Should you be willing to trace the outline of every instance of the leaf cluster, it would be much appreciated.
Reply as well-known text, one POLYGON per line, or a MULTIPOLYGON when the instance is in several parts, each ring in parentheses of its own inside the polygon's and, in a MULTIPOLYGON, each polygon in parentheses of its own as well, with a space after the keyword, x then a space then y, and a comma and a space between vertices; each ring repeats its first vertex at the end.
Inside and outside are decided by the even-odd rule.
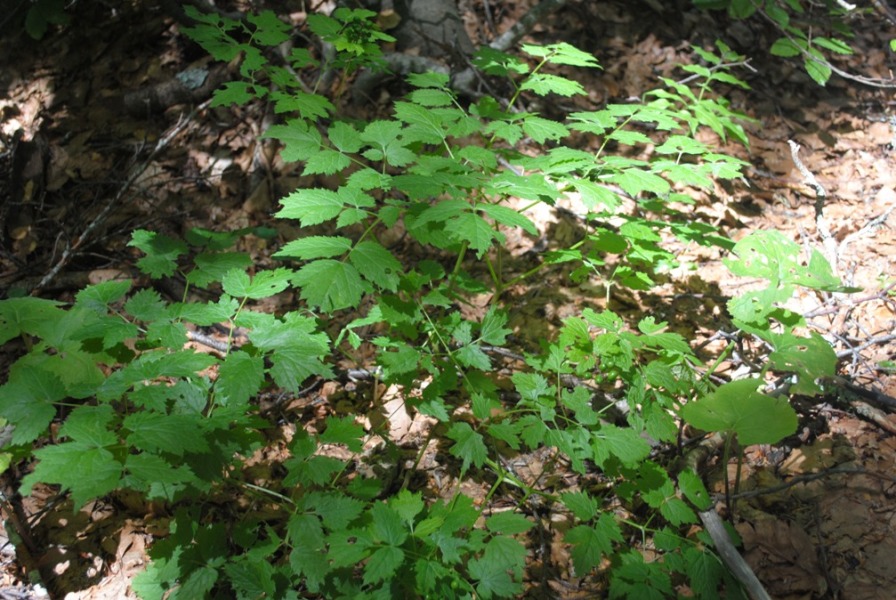
MULTIPOLYGON (((842 289, 818 252, 803 267, 796 245, 773 232, 748 237, 736 245, 688 213, 692 192, 741 175, 742 162, 713 150, 697 133, 746 142, 742 118, 714 88, 745 85, 728 67, 742 58, 721 43, 718 52, 694 49, 705 64, 686 66, 693 83, 667 81, 638 102, 573 113, 560 122, 523 109, 522 100, 536 96, 584 94, 580 83, 551 71, 558 66, 598 68, 597 59, 565 43, 523 47, 525 58, 483 48, 473 62, 487 76, 507 78, 515 94, 506 104, 488 95, 469 103, 458 97, 444 74, 424 73, 408 76, 409 92, 384 116, 368 122, 339 118, 332 103, 301 78, 324 73, 309 52, 292 55, 290 68, 270 62, 263 50, 284 40, 289 28, 269 12, 238 22, 188 9, 198 25, 188 32, 217 60, 241 59, 242 80, 224 86, 214 101, 221 106, 271 98, 283 119, 263 134, 280 142, 284 161, 301 163, 305 175, 329 175, 335 186, 299 188, 282 199, 277 218, 297 221, 304 235, 284 242, 275 256, 284 266, 261 270, 236 246, 241 236, 271 234, 258 228, 224 233, 195 229, 182 240, 140 229, 129 243, 143 254, 136 266, 152 280, 176 275, 216 300, 168 302, 154 289, 116 280, 84 288, 70 306, 33 297, 0 301, 0 343, 24 342, 0 394, 0 415, 7 423, 3 460, 35 459, 21 491, 41 481, 69 490, 76 506, 124 488, 169 503, 174 514, 169 537, 153 545, 153 563, 133 584, 143 598, 256 597, 511 597, 522 592, 531 534, 544 525, 534 506, 558 514, 577 576, 609 567, 610 597, 666 597, 685 581, 696 597, 711 598, 733 583, 694 524, 711 502, 698 474, 674 471, 659 458, 678 438, 681 418, 698 428, 736 435, 745 443, 772 443, 794 431, 797 421, 787 401, 758 391, 766 372, 794 374, 796 393, 821 393, 815 381, 834 372, 836 361, 824 339, 794 334, 802 320, 784 307, 797 287, 842 289), (650 316, 632 324, 587 297, 579 313, 564 319, 556 335, 526 352, 515 349, 504 292, 558 266, 570 266, 572 282, 596 277, 607 289, 651 290, 657 273, 677 263, 665 241, 670 237, 734 251, 729 266, 735 274, 768 280, 769 288, 732 300, 728 307, 741 335, 762 339, 773 347, 756 379, 715 386, 687 340, 650 316), (292 426, 278 477, 253 480, 244 464, 264 443, 274 423, 260 401, 270 394, 298 394, 310 380, 333 379, 336 353, 349 357, 364 344, 374 353, 376 379, 400 389, 407 412, 429 416, 453 479, 487 482, 491 489, 478 504, 457 490, 435 499, 404 472, 393 444, 382 460, 369 457, 373 434, 351 413, 292 426), (540 235, 527 210, 540 203, 572 205, 581 216, 583 239, 567 246, 551 245, 536 267, 521 275, 504 272, 508 232, 540 235), (578 478, 576 485, 523 480, 507 458, 546 451, 578 478), (254 303, 289 290, 296 290, 303 307, 276 315, 257 310, 254 303), (267 510, 236 515, 215 508, 218 498, 247 494, 267 510), (634 533, 651 537, 663 560, 650 562, 626 542, 634 533), (398 230, 415 249, 413 261, 382 240, 398 230), (458 309, 487 294, 493 301, 474 318, 458 309), (217 326, 225 338, 211 348, 194 342, 217 326), (592 137, 597 151, 580 149, 567 140, 576 134, 592 137), (519 361, 510 375, 495 365, 502 353, 519 361), (498 492, 513 501, 500 511, 493 499, 498 492), (339 321, 348 310, 350 321, 335 332, 327 324, 339 321), (621 513, 648 515, 643 522, 619 517, 621 513)), ((347 71, 376 62, 381 35, 363 10, 339 9, 329 16, 311 15, 307 27, 338 50, 334 67, 347 71)))

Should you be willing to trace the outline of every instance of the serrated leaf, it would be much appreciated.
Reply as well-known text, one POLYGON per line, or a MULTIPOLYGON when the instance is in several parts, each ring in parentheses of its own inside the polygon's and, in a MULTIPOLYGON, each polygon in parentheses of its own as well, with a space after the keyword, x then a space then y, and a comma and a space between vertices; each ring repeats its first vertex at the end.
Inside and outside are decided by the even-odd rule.
POLYGON ((533 56, 545 58, 552 64, 599 68, 600 66, 596 58, 591 54, 585 52, 565 42, 561 42, 542 46, 537 46, 529 44, 522 44, 523 51, 533 56))
POLYGON ((282 267, 272 270, 258 271, 251 279, 245 271, 235 269, 228 272, 222 279, 222 286, 225 292, 235 297, 241 298, 260 299, 267 298, 283 291, 289 286, 290 279, 293 275, 293 271, 282 267))
POLYGON ((359 136, 361 134, 351 125, 343 121, 339 121, 332 124, 328 130, 328 137, 330 141, 340 152, 347 153, 355 153, 359 151, 362 146, 362 141, 359 136))
POLYGON ((56 414, 55 402, 62 400, 68 396, 64 385, 58 376, 41 368, 29 368, 13 371, 8 382, 0 388, 0 415, 16 426, 11 440, 13 444, 23 444, 32 442, 44 432, 56 414))
POLYGON ((568 97, 575 95, 587 95, 587 93, 580 83, 561 77, 544 73, 535 73, 523 81, 522 85, 520 86, 522 90, 529 90, 539 95, 544 96, 551 94, 555 94, 568 97))
POLYGON ((143 411, 126 416, 121 427, 131 432, 126 438, 128 443, 140 449, 152 452, 163 452, 181 456, 185 453, 200 452, 208 451, 209 447, 204 437, 197 434, 197 418, 189 415, 165 414, 147 411, 143 411))
POLYGON ((255 86, 248 82, 238 81, 225 82, 221 88, 214 91, 212 102, 210 104, 211 107, 227 107, 233 105, 241 106, 250 102, 256 98, 255 86))
POLYGON ((499 235, 483 218, 476 214, 466 212, 459 215, 454 221, 455 226, 450 229, 451 234, 456 240, 468 242, 469 247, 477 251, 477 256, 480 257, 490 248, 493 240, 499 235))
POLYGON ((515 372, 511 378, 517 391, 523 399, 534 401, 540 397, 550 393, 552 388, 542 374, 534 373, 515 372))
POLYGON ((99 312, 106 312, 107 307, 112 303, 117 301, 124 297, 130 289, 132 281, 128 279, 124 280, 112 280, 88 286, 77 293, 75 301, 75 305, 84 307, 99 312))
POLYGON ((443 89, 421 89, 415 90, 409 94, 409 98, 414 102, 422 106, 438 107, 441 106, 451 106, 454 100, 452 95, 443 89))
POLYGON ((479 339, 484 343, 497 346, 504 345, 507 336, 513 331, 505 327, 508 320, 507 314, 496 309, 492 306, 483 317, 481 325, 479 339))
POLYGON ((241 405, 247 404, 249 399, 257 395, 264 380, 264 359, 260 356, 253 356, 241 350, 237 350, 229 353, 224 359, 219 368, 215 389, 219 402, 224 405, 232 404, 241 405))
POLYGON ((74 441, 83 443, 90 447, 103 447, 115 445, 118 440, 117 436, 109 430, 108 426, 114 417, 113 408, 109 405, 102 405, 98 406, 81 406, 73 410, 59 431, 60 436, 68 437, 74 441))
POLYGON ((397 511, 384 503, 380 502, 374 504, 370 511, 372 519, 370 531, 373 538, 387 544, 394 546, 400 546, 408 536, 408 530, 405 526, 401 517, 397 511))
POLYGON ((125 468, 130 474, 122 484, 133 485, 141 482, 147 489, 151 484, 171 485, 190 482, 196 479, 195 475, 184 465, 174 466, 163 458, 157 455, 143 453, 128 455, 125 462, 125 468))
POLYGON ((847 42, 836 38, 828 38, 817 36, 812 38, 812 43, 815 45, 839 54, 848 55, 853 53, 853 50, 847 42))
POLYGON ((34 297, 22 297, 20 298, 11 298, 0 301, 0 343, 5 343, 23 333, 35 335, 45 339, 49 337, 59 321, 67 314, 59 308, 60 302, 34 297))
POLYGON ((282 159, 287 162, 306 161, 321 149, 321 136, 316 127, 310 126, 306 121, 299 119, 288 120, 285 125, 275 125, 271 127, 263 134, 261 138, 273 138, 282 142, 284 146, 280 153, 282 159))
POLYGON ((522 127, 526 134, 538 143, 543 143, 547 140, 557 140, 568 135, 569 131, 566 126, 558 122, 535 116, 527 116, 522 122, 522 127))
POLYGON ((131 241, 127 245, 135 247, 147 254, 136 263, 140 270, 154 278, 158 278, 172 275, 177 269, 177 259, 188 251, 187 245, 178 240, 157 233, 144 230, 137 230, 132 233, 131 241))
POLYGON ((450 450, 450 454, 462 460, 463 468, 464 473, 471 465, 478 467, 482 466, 487 456, 487 449, 481 435, 472 429, 469 424, 462 422, 456 422, 451 425, 446 434, 447 437, 455 441, 450 450))
POLYGON ((353 248, 349 257, 350 261, 366 279, 378 287, 393 292, 397 290, 400 276, 403 271, 402 265, 392 254, 377 242, 368 240, 359 243, 353 248))
POLYGON ((506 570, 491 564, 486 559, 474 559, 469 562, 468 569, 470 576, 477 581, 476 590, 479 596, 484 600, 490 600, 493 596, 504 597, 511 597, 519 594, 522 588, 520 583, 514 582, 506 570))
POLYGON ((296 273, 293 279, 294 284, 301 288, 301 297, 313 306, 317 307, 326 312, 330 312, 347 308, 357 307, 361 300, 362 296, 367 289, 354 265, 330 259, 324 259, 307 264, 296 273))
POLYGON ((299 189, 293 192, 281 201, 283 207, 275 216, 279 218, 286 218, 299 219, 304 227, 319 224, 337 217, 344 207, 344 202, 338 193, 327 189, 314 188, 310 189, 299 189))
POLYGON ((342 255, 352 249, 352 241, 342 236, 308 236, 289 242, 272 256, 276 258, 294 258, 304 260, 308 260, 320 258, 329 258, 342 255))
POLYGON ((75 511, 79 509, 89 500, 100 497, 117 488, 123 471, 122 464, 116 460, 111 452, 104 448, 98 448, 82 442, 69 442, 35 450, 34 455, 39 461, 33 472, 27 475, 22 482, 22 494, 29 494, 33 485, 38 482, 53 484, 58 484, 71 491, 75 511))
POLYGON ((595 517, 597 513, 598 505, 597 501, 591 497, 585 492, 568 492, 560 494, 561 501, 573 514, 578 519, 582 521, 589 521, 595 517))
POLYGON ((187 274, 187 281, 192 284, 203 288, 214 282, 220 281, 227 272, 234 269, 244 270, 250 267, 253 263, 248 254, 241 252, 210 252, 197 255, 194 260, 196 268, 187 274))
POLYGON ((330 149, 322 148, 306 160, 302 175, 332 175, 346 169, 351 163, 350 158, 340 152, 330 149))
POLYGON ((579 525, 569 530, 564 537, 564 541, 572 546, 571 553, 576 572, 576 576, 583 577, 600 564, 603 556, 612 553, 612 545, 610 541, 600 534, 596 528, 585 525, 579 525))
POLYGON ((386 546, 380 548, 372 553, 369 557, 364 567, 363 582, 368 585, 392 578, 395 573, 404 560, 404 551, 400 548, 393 546, 386 546))
POLYGON ((636 465, 650 454, 650 445, 634 430, 627 428, 621 428, 611 424, 605 424, 593 434, 592 445, 594 453, 594 461, 601 466, 611 456, 616 457, 623 465, 632 467, 636 465))
POLYGON ((807 73, 815 82, 822 86, 824 86, 830 78, 832 71, 830 66, 816 59, 810 58, 806 58, 804 61, 804 66, 807 73))
POLYGON ((509 511, 505 511, 494 514, 486 519, 486 526, 489 531, 506 535, 512 535, 526 532, 533 527, 533 523, 522 515, 509 511))
POLYGON ((608 180, 617 184, 628 194, 632 196, 637 196, 643 192, 649 192, 660 195, 670 192, 670 185, 666 180, 656 174, 636 168, 631 168, 610 176, 608 180))
POLYGON ((342 417, 329 416, 326 420, 326 427, 318 439, 321 444, 343 444, 353 452, 360 452, 363 448, 362 440, 365 435, 364 429, 360 424, 356 423, 354 418, 350 416, 342 417))
POLYGON ((419 492, 411 492, 407 489, 403 489, 389 500, 389 505, 401 518, 408 526, 412 526, 416 516, 423 511, 425 504, 419 492))
POLYGON ((532 235, 538 235, 538 229, 531 220, 516 210, 509 207, 497 204, 477 204, 475 209, 480 210, 493 219, 498 223, 512 227, 519 227, 532 235))

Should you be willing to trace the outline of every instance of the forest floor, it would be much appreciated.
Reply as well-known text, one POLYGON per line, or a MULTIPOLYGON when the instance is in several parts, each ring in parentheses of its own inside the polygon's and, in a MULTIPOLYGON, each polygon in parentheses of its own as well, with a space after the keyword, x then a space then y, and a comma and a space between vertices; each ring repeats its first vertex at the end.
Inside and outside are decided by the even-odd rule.
MULTIPOLYGON (((853 393, 803 403, 800 435, 778 448, 748 447, 740 490, 759 491, 804 477, 803 483, 742 499, 734 516, 746 559, 774 598, 886 599, 896 590, 896 416, 867 408, 883 395, 896 397, 896 373, 881 366, 896 359, 896 235, 896 129, 894 93, 834 76, 825 88, 814 84, 801 69, 767 53, 774 36, 759 23, 738 23, 692 10, 657 12, 647 4, 618 1, 573 2, 530 32, 534 42, 566 41, 597 56, 604 70, 574 75, 589 90, 588 109, 638 96, 659 84, 658 76, 682 79, 674 64, 692 61, 689 48, 723 38, 750 57, 752 69, 738 72, 753 89, 732 91, 733 107, 751 116, 749 149, 731 145, 724 150, 750 162, 746 179, 696 200, 694 218, 712 222, 735 241, 755 230, 777 230, 798 243, 822 248, 815 212, 815 194, 793 162, 788 140, 799 142, 802 162, 828 191, 824 211, 832 235, 836 271, 846 283, 863 289, 855 295, 810 293, 792 307, 810 315, 811 328, 833 341, 853 393)), ((261 106, 215 110, 177 104, 143 112, 127 99, 205 61, 203 52, 179 34, 173 22, 158 10, 110 9, 103 3, 81 3, 65 31, 52 30, 38 43, 19 33, 0 40, 0 128, 7 140, 20 128, 24 133, 12 168, 14 180, 29 188, 31 202, 4 210, 6 233, 0 259, 0 291, 18 289, 65 301, 86 284, 134 275, 135 252, 126 245, 132 231, 141 227, 180 236, 193 226, 220 230, 267 224, 289 240, 292 226, 271 218, 280 196, 312 182, 256 144, 272 116, 261 106), (150 150, 177 125, 177 133, 159 154, 150 150)), ((37 536, 47 547, 69 599, 130 598, 129 580, 147 564, 146 547, 164 531, 164 520, 121 501, 91 503, 73 518, 51 488, 39 487, 23 502, 37 536)), ((645 294, 615 291, 608 305, 626 318, 650 313, 702 347, 701 356, 709 361, 722 347, 711 339, 726 324, 725 301, 744 292, 752 282, 730 276, 717 250, 679 245, 674 248, 683 267, 669 273, 662 287, 645 294)), ((537 340, 584 306, 606 306, 599 281, 589 286, 573 285, 563 271, 554 271, 538 287, 516 290, 512 327, 521 340, 537 340)), ((854 20, 856 55, 837 58, 841 69, 871 77, 892 78, 896 59, 886 47, 896 28, 877 14, 854 20)), ((552 565, 527 583, 530 597, 590 598, 600 594, 600 583, 573 576, 561 545, 548 540, 531 554, 552 565)), ((521 16, 530 2, 468 1, 461 3, 473 41, 490 40, 489 19, 500 32, 521 16)), ((10 543, 0 549, 0 598, 30 597, 10 543)), ((553 240, 576 239, 581 225, 565 212, 545 210, 537 215, 539 229, 553 240)), ((334 408, 350 391, 331 381, 314 394, 334 408)), ((256 238, 248 249, 260 265, 273 265, 269 243, 256 238)), ((384 88, 376 102, 346 109, 370 115, 388 103, 391 88, 384 88)), ((537 240, 510 239, 508 249, 520 262, 537 240)), ((393 436, 410 436, 415 422, 392 423, 393 436)), ((534 475, 543 467, 543 457, 527 456, 524 468, 534 475)), ((710 491, 722 492, 722 469, 715 469, 710 491)), ((268 308, 296 304, 294 296, 280 295, 268 308)), ((583 103, 559 103, 558 111, 582 110, 583 103)), ((307 410, 312 398, 296 399, 307 410)), ((471 484, 469 495, 485 493, 471 484)))

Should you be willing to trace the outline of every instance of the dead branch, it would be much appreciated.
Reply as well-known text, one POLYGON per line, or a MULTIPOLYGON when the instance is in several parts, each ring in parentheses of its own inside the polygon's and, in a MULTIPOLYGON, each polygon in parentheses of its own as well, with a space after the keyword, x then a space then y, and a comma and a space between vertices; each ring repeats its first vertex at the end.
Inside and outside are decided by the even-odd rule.
POLYGON ((744 587, 749 595, 754 600, 771 600, 771 598, 756 575, 733 545, 721 519, 714 509, 699 512, 700 518, 707 532, 710 536, 721 558, 730 571, 744 587))
POLYGON ((50 283, 88 241, 93 233, 107 218, 113 209, 121 205, 122 200, 125 195, 146 170, 158 154, 167 147, 170 143, 189 123, 193 113, 186 117, 181 117, 175 125, 158 140, 154 148, 143 162, 133 168, 130 175, 116 193, 76 239, 73 243, 67 243, 62 255, 57 262, 44 276, 31 291, 32 296, 36 295, 50 284, 50 283))

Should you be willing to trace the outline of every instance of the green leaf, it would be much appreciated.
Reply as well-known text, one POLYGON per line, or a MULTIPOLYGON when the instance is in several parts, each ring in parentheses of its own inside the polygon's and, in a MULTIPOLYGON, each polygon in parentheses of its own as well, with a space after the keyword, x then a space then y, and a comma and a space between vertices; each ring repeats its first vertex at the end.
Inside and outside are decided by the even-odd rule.
POLYGON ((678 479, 680 489, 687 499, 699 510, 706 510, 712 505, 712 501, 708 493, 700 476, 688 469, 681 472, 678 479))
POLYGON ((275 113, 280 114, 287 112, 298 111, 303 120, 288 121, 286 126, 272 126, 262 137, 278 138, 286 143, 286 154, 283 158, 287 163, 306 159, 313 155, 314 149, 319 148, 321 141, 319 133, 315 130, 308 130, 305 121, 314 121, 318 119, 327 119, 335 110, 335 106, 324 96, 293 90, 288 93, 282 92, 272 92, 271 97, 275 102, 275 113))
POLYGON ((68 437, 75 441, 82 442, 92 447, 100 448, 114 445, 118 440, 117 436, 107 429, 114 417, 113 410, 110 405, 101 405, 99 406, 81 406, 73 410, 59 432, 60 436, 68 437))
POLYGON ((215 390, 219 397, 218 401, 225 405, 230 404, 244 405, 248 403, 249 399, 257 395, 264 380, 264 362, 262 356, 253 356, 241 350, 229 352, 220 366, 217 380, 215 384, 215 390))
POLYGON ((279 218, 286 218, 299 219, 304 227, 316 225, 335 218, 344 209, 344 203, 338 193, 327 189, 313 188, 309 189, 299 189, 293 192, 281 201, 283 207, 275 216, 279 218))
POLYGON ((254 100, 258 95, 255 86, 249 82, 239 81, 226 82, 221 88, 214 91, 210 107, 227 107, 233 105, 242 106, 254 100))
POLYGON ((350 158, 340 152, 324 148, 322 148, 307 159, 302 175, 332 175, 342 171, 352 164, 350 158))
POLYGON ((597 515, 598 505, 597 501, 591 497, 585 492, 564 492, 560 497, 562 502, 573 514, 578 519, 582 521, 589 521, 597 515))
POLYGON ((281 158, 286 162, 306 161, 321 149, 321 136, 316 127, 309 125, 305 120, 295 119, 289 121, 284 125, 275 125, 271 127, 263 134, 261 138, 273 138, 281 141, 285 146, 280 153, 281 158))
POLYGON ((293 283, 302 288, 301 297, 313 306, 317 307, 326 312, 330 312, 346 308, 357 307, 363 294, 367 289, 357 270, 353 265, 330 259, 324 259, 307 264, 296 273, 293 279, 293 283))
POLYGON ((319 437, 320 444, 344 444, 347 448, 353 452, 360 452, 363 448, 362 440, 365 435, 364 428, 356 422, 352 416, 341 417, 328 416, 326 419, 326 427, 323 433, 319 437))
POLYGON ((368 240, 359 243, 353 248, 349 257, 350 261, 366 279, 378 287, 393 292, 397 290, 400 275, 403 271, 402 264, 387 250, 377 242, 368 240))
POLYGON ((486 523, 487 530, 497 533, 508 535, 512 535, 526 532, 533 527, 533 523, 522 515, 509 511, 503 511, 495 514, 487 518, 486 523))
POLYGON ((477 250, 477 256, 482 257, 487 250, 491 247, 492 241, 498 235, 490 224, 477 214, 466 212, 459 215, 455 220, 456 226, 451 229, 452 236, 459 240, 467 241, 471 249, 477 250))
POLYGON ((272 270, 258 271, 251 280, 246 271, 234 269, 225 274, 222 280, 222 286, 225 292, 237 298, 261 299, 269 297, 281 292, 289 286, 290 279, 294 273, 290 269, 282 268, 272 270))
POLYGON ((804 66, 809 76, 817 83, 822 86, 826 85, 832 73, 831 67, 825 63, 813 58, 806 58, 804 61, 804 66))
POLYGON ((684 406, 681 411, 682 417, 693 426, 706 431, 723 431, 737 434, 739 442, 744 445, 761 444, 774 444, 796 431, 798 421, 796 413, 785 399, 773 398, 757 391, 761 381, 754 379, 744 379, 727 383, 719 387, 715 392, 684 406))
POLYGON ((164 414, 144 410, 127 416, 122 423, 122 427, 131 433, 125 437, 128 443, 140 449, 152 452, 163 452, 181 456, 185 453, 198 452, 206 452, 209 448, 205 438, 197 430, 198 422, 196 417, 190 415, 164 414))
POLYGON ((472 344, 463 346, 456 351, 455 356, 460 363, 464 366, 479 369, 483 371, 488 371, 491 367, 491 362, 489 358, 481 349, 478 345, 472 344))
POLYGON ((138 489, 149 489, 150 484, 171 485, 190 482, 196 480, 195 476, 186 465, 174 466, 163 458, 155 454, 129 454, 125 461, 125 468, 130 474, 123 481, 123 486, 135 487, 139 484, 138 489))
POLYGON ((425 508, 425 504, 419 492, 411 492, 407 489, 403 489, 396 495, 389 499, 389 505, 401 518, 409 527, 413 525, 415 518, 425 508))
POLYGON ((474 559, 469 562, 468 569, 470 576, 477 581, 476 590, 483 600, 490 600, 493 596, 504 597, 511 597, 519 594, 522 588, 521 584, 513 581, 507 571, 499 566, 495 565, 484 559, 474 559))
POLYGON ((564 541, 572 545, 571 553, 577 576, 582 577, 599 565, 603 556, 612 554, 613 550, 612 542, 621 543, 623 540, 617 524, 610 513, 602 513, 595 526, 579 525, 569 530, 564 537, 564 541))
POLYGON ((648 456, 650 452, 650 445, 635 431, 628 428, 620 428, 610 424, 605 424, 593 434, 592 445, 594 453, 594 461, 601 466, 606 460, 612 456, 617 458, 623 465, 631 467, 635 466, 648 456))
POLYGON ((631 168, 610 176, 608 180, 617 184, 628 194, 632 196, 636 196, 645 191, 660 195, 670 192, 670 186, 668 182, 660 176, 650 172, 635 168, 631 168))
POLYGON ((830 344, 817 333, 811 332, 809 338, 786 335, 774 343, 775 349, 768 357, 769 364, 773 370, 781 372, 788 372, 797 374, 797 380, 791 389, 792 393, 810 396, 822 395, 824 391, 816 382, 821 378, 833 377, 836 373, 838 358, 830 344))
POLYGON ((492 204, 482 203, 476 205, 476 209, 481 211, 493 219, 498 223, 512 227, 517 227, 521 228, 532 235, 538 235, 538 230, 532 221, 516 210, 509 207, 497 204, 492 204))
POLYGON ((397 511, 386 504, 381 502, 376 502, 370 510, 372 521, 370 532, 373 538, 386 544, 394 546, 400 546, 408 536, 408 530, 403 522, 402 518, 397 511))
POLYGON ((363 532, 350 529, 337 531, 328 537, 329 553, 328 557, 333 568, 350 567, 355 567, 368 556, 371 545, 371 542, 363 532))
POLYGON ((359 137, 359 132, 351 125, 342 121, 337 121, 330 126, 328 130, 328 136, 330 141, 340 152, 347 153, 356 153, 362 148, 362 141, 359 137))
POLYGON ((771 54, 783 57, 792 57, 801 54, 802 50, 794 41, 789 38, 783 37, 776 40, 773 44, 770 49, 771 54))
POLYGON ((481 435, 472 429, 469 424, 462 422, 456 422, 451 425, 445 435, 456 442, 450 449, 450 454, 458 458, 462 459, 462 468, 465 473, 471 464, 479 468, 483 464, 487 456, 487 449, 481 435))
POLYGON ((45 339, 51 335, 57 324, 67 313, 57 307, 62 303, 46 299, 31 297, 22 297, 20 298, 11 298, 0 301, 0 343, 5 343, 23 333, 38 336, 45 339))
POLYGON ((186 244, 167 236, 144 230, 137 230, 132 233, 131 240, 128 244, 143 251, 146 255, 137 262, 138 269, 154 278, 159 278, 172 275, 177 269, 177 259, 188 251, 186 244))
POLYGON ((828 38, 817 36, 812 38, 812 43, 818 46, 839 54, 848 55, 853 53, 853 49, 845 41, 835 38, 828 38))
POLYGON ((196 269, 187 274, 187 281, 193 285, 205 288, 213 282, 220 281, 227 272, 234 269, 245 270, 254 264, 246 253, 240 252, 209 252, 197 255, 194 260, 196 269))
POLYGON ((15 369, 6 384, 0 387, 0 414, 12 424, 16 426, 11 440, 13 444, 24 444, 36 440, 46 429, 56 414, 54 403, 62 400, 68 396, 64 385, 57 375, 40 368, 15 369))
POLYGON ((352 244, 351 240, 340 236, 308 236, 289 242, 274 255, 275 258, 294 258, 304 260, 308 260, 320 258, 329 258, 342 255, 351 250, 352 244))
POLYGON ((548 140, 557 140, 568 135, 569 131, 566 126, 558 122, 538 117, 534 116, 527 116, 522 122, 522 127, 526 134, 536 142, 541 144, 548 140))
POLYGON ((89 500, 103 496, 117 488, 123 471, 123 465, 116 460, 111 451, 83 442, 70 442, 47 447, 35 451, 34 456, 40 461, 32 472, 23 479, 21 493, 28 495, 36 482, 58 484, 71 491, 75 510, 79 509, 89 500))
POLYGON ((88 286, 77 293, 76 298, 75 305, 84 307, 98 312, 105 313, 109 305, 119 300, 125 296, 130 289, 132 284, 132 280, 112 280, 88 286))
POLYGON ((520 86, 521 90, 529 90, 541 96, 546 96, 553 93, 559 95, 568 97, 575 95, 587 95, 586 90, 578 82, 554 75, 543 73, 535 73, 523 81, 522 85, 520 86))
POLYGON ((369 557, 364 567, 363 582, 368 585, 392 578, 404 560, 405 555, 402 549, 392 546, 386 546, 380 548, 372 553, 369 557))
POLYGON ((600 66, 596 58, 591 54, 584 52, 565 42, 561 42, 543 46, 539 46, 528 44, 523 44, 521 48, 526 53, 536 57, 548 59, 546 61, 553 64, 599 68, 600 66))
POLYGON ((507 336, 513 331, 505 327, 508 320, 507 314, 498 310, 491 306, 484 316, 482 320, 479 339, 484 343, 497 346, 504 345, 507 336))

